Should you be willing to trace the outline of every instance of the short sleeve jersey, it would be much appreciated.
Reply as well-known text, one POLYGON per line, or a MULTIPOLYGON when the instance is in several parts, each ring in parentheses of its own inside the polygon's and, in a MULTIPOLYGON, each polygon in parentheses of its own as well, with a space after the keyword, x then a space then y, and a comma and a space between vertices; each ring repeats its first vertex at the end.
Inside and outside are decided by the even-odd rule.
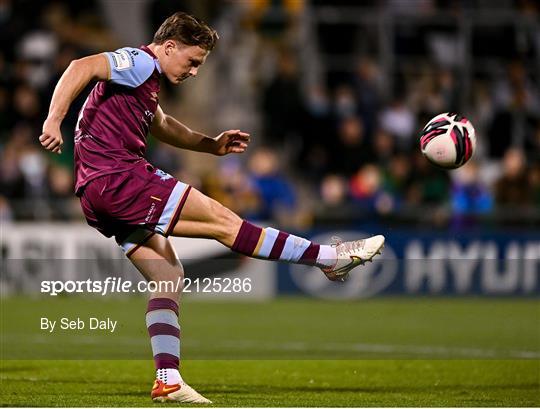
POLYGON ((75 162, 76 191, 79 195, 85 185, 99 176, 129 170, 136 164, 145 160, 147 135, 158 105, 158 95, 160 88, 161 69, 156 56, 144 45, 140 48, 125 47, 113 52, 104 53, 109 64, 110 80, 98 82, 93 88, 80 111, 75 131, 75 162))

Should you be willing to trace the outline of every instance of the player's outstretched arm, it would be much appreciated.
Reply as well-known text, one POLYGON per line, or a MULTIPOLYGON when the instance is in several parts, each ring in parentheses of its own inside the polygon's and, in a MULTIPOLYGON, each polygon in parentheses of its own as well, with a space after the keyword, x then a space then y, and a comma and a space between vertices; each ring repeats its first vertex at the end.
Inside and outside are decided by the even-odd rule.
POLYGON ((231 153, 242 153, 246 150, 250 140, 250 134, 237 130, 228 130, 213 138, 192 130, 172 117, 164 113, 158 105, 155 118, 152 123, 151 132, 156 138, 163 142, 176 147, 195 151, 211 153, 217 155, 225 155, 231 153))
POLYGON ((109 80, 109 66, 105 54, 97 54, 80 59, 72 61, 60 79, 55 88, 50 105, 48 116, 43 125, 42 134, 39 139, 44 148, 56 153, 61 153, 61 148, 63 141, 60 130, 60 126, 72 102, 77 96, 87 85, 92 80, 109 80))

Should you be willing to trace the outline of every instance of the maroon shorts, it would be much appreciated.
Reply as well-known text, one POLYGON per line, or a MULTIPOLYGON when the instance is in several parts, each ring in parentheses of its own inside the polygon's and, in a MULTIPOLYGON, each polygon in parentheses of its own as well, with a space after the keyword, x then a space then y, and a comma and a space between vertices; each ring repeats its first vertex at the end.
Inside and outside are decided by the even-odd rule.
POLYGON ((178 181, 170 175, 158 169, 147 163, 140 163, 128 171, 104 175, 93 180, 86 185, 80 197, 82 209, 89 225, 94 227, 107 237, 114 237, 127 255, 132 253, 155 233, 168 236, 177 222, 190 190, 190 186, 178 181))

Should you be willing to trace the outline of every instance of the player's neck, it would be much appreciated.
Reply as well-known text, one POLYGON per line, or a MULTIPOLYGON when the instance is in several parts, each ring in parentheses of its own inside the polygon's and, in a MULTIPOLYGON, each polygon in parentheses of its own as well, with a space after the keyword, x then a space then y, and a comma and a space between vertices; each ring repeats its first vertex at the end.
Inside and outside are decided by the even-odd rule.
POLYGON ((158 57, 159 57, 160 49, 161 48, 160 45, 154 43, 150 43, 152 44, 147 45, 147 48, 158 57))

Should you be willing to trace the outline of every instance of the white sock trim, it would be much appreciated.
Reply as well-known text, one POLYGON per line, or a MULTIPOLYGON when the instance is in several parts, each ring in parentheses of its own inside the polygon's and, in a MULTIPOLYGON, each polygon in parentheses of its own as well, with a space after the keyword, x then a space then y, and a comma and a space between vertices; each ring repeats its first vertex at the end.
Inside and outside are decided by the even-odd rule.
POLYGON ((332 246, 328 245, 320 245, 319 253, 316 261, 318 266, 324 268, 333 268, 337 261, 337 255, 336 248, 332 246))
POLYGON ((162 368, 156 370, 156 378, 161 381, 168 385, 175 385, 180 383, 184 381, 183 380, 178 370, 177 369, 169 368, 162 368))

